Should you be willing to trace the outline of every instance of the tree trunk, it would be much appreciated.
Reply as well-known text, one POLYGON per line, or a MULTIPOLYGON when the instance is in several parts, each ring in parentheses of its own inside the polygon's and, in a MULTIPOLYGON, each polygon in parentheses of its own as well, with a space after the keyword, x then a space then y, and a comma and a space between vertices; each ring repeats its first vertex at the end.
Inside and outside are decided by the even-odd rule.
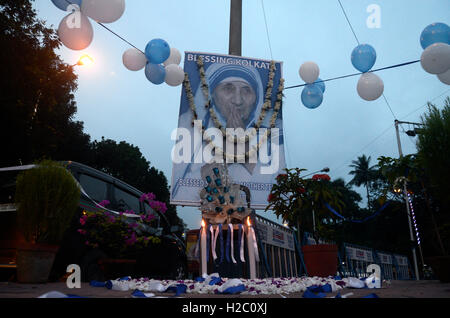
POLYGON ((369 190, 369 186, 367 181, 366 183, 367 198, 368 202, 367 203, 368 209, 370 209, 370 201, 369 190))

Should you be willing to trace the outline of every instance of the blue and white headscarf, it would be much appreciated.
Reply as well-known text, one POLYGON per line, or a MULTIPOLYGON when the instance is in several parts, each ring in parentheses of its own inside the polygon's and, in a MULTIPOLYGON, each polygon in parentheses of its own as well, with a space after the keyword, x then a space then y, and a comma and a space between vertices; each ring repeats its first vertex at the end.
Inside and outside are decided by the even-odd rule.
MULTIPOLYGON (((252 87, 256 95, 255 106, 251 113, 250 112, 249 121, 245 129, 251 127, 257 120, 257 115, 261 112, 263 104, 263 97, 264 91, 260 75, 256 69, 252 67, 245 67, 240 65, 228 64, 212 64, 205 72, 206 79, 209 87, 209 93, 211 100, 211 107, 215 108, 217 116, 222 125, 225 127, 226 121, 220 113, 217 108, 212 97, 215 88, 226 79, 238 79, 247 83, 252 87)), ((204 107, 197 107, 198 113, 198 117, 203 120, 204 127, 209 128, 214 127, 214 123, 213 123, 209 113, 204 107)), ((195 105, 205 105, 205 100, 200 86, 195 95, 195 105)))

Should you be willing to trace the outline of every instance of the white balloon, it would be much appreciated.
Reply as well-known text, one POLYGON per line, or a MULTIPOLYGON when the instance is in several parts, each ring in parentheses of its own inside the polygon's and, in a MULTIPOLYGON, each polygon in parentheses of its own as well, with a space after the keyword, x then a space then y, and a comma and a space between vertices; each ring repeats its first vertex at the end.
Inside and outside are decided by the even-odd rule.
POLYGON ((425 71, 431 74, 440 74, 445 72, 450 69, 450 45, 443 43, 434 43, 425 49, 421 57, 421 64, 425 71))
POLYGON ((124 52, 123 57, 123 63, 126 68, 132 71, 138 71, 142 69, 146 66, 147 60, 145 54, 134 48, 131 48, 124 52))
POLYGON ((358 81, 357 90, 358 93, 361 98, 367 101, 373 101, 379 98, 383 94, 384 90, 384 84, 380 77, 370 71, 369 73, 363 73, 358 81))
POLYGON ((165 67, 166 73, 165 82, 170 86, 177 86, 183 83, 185 74, 183 69, 178 65, 174 64, 170 64, 165 67))
POLYGON ((164 61, 163 65, 166 66, 172 64, 174 64, 179 65, 181 61, 181 55, 178 49, 174 48, 170 48, 170 54, 169 58, 165 61, 164 61))
POLYGON ((125 10, 125 0, 82 0, 81 11, 94 20, 98 22, 105 23, 111 23, 117 21, 123 14, 125 10))
POLYGON ((443 73, 437 75, 438 79, 443 83, 449 85, 450 85, 450 68, 449 70, 443 73))
POLYGON ((314 62, 310 61, 303 63, 300 68, 299 73, 300 77, 307 83, 309 84, 313 83, 318 79, 320 72, 318 65, 314 62))
POLYGON ((93 29, 91 24, 88 18, 83 14, 79 11, 76 11, 63 18, 59 25, 58 30, 58 34, 60 39, 64 45, 70 49, 75 50, 82 50, 88 47, 91 43, 93 39, 93 29))

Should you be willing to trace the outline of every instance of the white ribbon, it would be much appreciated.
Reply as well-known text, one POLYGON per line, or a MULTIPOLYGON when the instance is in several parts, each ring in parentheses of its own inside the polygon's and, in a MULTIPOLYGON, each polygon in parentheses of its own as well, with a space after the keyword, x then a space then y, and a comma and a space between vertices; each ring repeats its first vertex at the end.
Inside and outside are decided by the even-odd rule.
POLYGON ((242 228, 242 232, 240 240, 241 240, 240 249, 240 258, 242 262, 245 262, 244 251, 244 237, 245 233, 243 232, 245 232, 243 226, 242 228))
POLYGON ((252 237, 253 239, 253 243, 254 247, 255 255, 256 262, 258 262, 260 261, 259 256, 258 248, 256 239, 255 230, 254 231, 253 227, 249 227, 249 229, 251 232, 252 237))
POLYGON ((216 260, 217 258, 216 249, 216 245, 217 239, 219 232, 219 228, 217 225, 216 228, 215 233, 213 227, 211 227, 211 238, 212 242, 211 246, 213 259, 216 260))
POLYGON ((229 229, 231 238, 230 246, 230 250, 231 258, 232 262, 236 264, 236 261, 234 257, 234 245, 233 224, 228 224, 229 229))

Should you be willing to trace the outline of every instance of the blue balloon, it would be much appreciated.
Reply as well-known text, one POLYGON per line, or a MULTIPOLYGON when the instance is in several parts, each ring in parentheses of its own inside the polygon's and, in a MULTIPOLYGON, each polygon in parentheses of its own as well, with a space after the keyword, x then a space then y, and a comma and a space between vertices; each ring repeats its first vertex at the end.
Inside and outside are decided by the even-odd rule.
POLYGON ((162 39, 152 39, 147 45, 145 49, 145 54, 149 62, 153 64, 160 64, 167 60, 169 58, 170 54, 170 47, 168 43, 164 40, 162 39))
POLYGON ((310 109, 314 109, 320 106, 323 100, 323 94, 321 90, 317 85, 313 84, 309 84, 304 87, 304 88, 301 95, 301 99, 304 106, 310 109))
POLYGON ((317 86, 321 89, 322 93, 326 92, 325 91, 325 83, 322 79, 318 78, 313 84, 317 86))
POLYGON ((67 11, 69 5, 72 4, 77 5, 80 9, 81 7, 82 0, 51 0, 55 6, 64 11, 67 11))
POLYGON ((450 28, 447 24, 438 22, 428 25, 422 32, 420 38, 420 42, 423 49, 425 49, 432 44, 442 42, 440 43, 450 44, 450 28))
POLYGON ((361 44, 356 47, 352 52, 351 57, 351 61, 354 67, 361 72, 368 72, 372 68, 375 63, 376 59, 376 51, 371 45, 367 44, 361 44))
POLYGON ((154 84, 158 85, 163 83, 165 81, 166 71, 164 66, 159 64, 155 64, 147 63, 145 69, 145 74, 148 80, 154 84))

